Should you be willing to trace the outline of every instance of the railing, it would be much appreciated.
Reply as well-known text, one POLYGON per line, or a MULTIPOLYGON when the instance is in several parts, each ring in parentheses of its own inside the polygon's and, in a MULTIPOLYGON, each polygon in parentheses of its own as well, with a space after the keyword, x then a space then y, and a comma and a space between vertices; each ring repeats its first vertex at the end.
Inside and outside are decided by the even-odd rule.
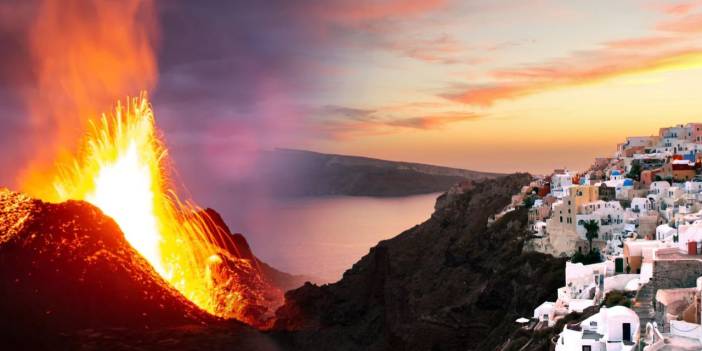
POLYGON ((649 345, 642 349, 645 351, 655 351, 659 350, 665 346, 665 341, 664 337, 660 332, 657 327, 656 322, 650 322, 646 324, 646 329, 645 342, 649 345))

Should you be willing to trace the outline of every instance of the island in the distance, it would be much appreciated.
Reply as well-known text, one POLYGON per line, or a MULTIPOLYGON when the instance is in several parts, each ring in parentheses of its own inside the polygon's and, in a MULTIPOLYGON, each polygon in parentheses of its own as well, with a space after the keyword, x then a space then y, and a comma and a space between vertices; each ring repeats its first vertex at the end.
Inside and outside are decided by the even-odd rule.
POLYGON ((261 175, 269 182, 276 195, 288 197, 345 195, 351 196, 394 197, 443 192, 454 184, 467 180, 473 181, 495 178, 503 174, 484 172, 407 162, 390 161, 364 157, 317 153, 310 151, 287 149, 276 149, 271 151, 264 151, 261 160, 261 175))

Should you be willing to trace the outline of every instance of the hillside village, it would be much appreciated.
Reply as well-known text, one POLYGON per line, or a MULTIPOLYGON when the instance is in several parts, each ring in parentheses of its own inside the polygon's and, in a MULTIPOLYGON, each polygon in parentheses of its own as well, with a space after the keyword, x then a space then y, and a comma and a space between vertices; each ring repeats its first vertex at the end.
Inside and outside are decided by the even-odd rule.
POLYGON ((598 158, 587 171, 578 173, 563 169, 555 170, 551 175, 538 178, 513 197, 511 205, 494 219, 520 206, 529 207, 529 224, 533 233, 525 249, 560 256, 572 257, 566 264, 564 286, 558 289, 556 301, 545 301, 535 308, 533 316, 516 321, 531 329, 553 328, 559 320, 570 314, 579 314, 585 318, 578 323, 567 323, 552 341, 557 351, 568 350, 594 351, 599 350, 702 350, 702 123, 691 123, 662 129, 654 136, 630 137, 617 147, 616 154, 610 158, 598 158))

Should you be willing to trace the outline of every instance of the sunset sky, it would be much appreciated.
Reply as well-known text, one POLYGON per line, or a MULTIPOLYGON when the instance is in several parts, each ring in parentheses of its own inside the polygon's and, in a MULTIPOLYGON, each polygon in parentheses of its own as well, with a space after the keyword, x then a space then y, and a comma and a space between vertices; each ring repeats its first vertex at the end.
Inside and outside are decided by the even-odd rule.
MULTIPOLYGON (((523 171, 542 173, 561 167, 585 169, 593 157, 610 155, 625 136, 655 134, 660 126, 702 120, 702 1, 454 1, 448 0, 322 1, 208 1, 156 1, 157 37, 154 48, 158 65, 155 84, 123 92, 125 96, 148 88, 154 100, 156 118, 180 171, 231 177, 248 167, 252 150, 286 147, 502 172, 523 171)), ((27 121, 27 97, 36 87, 36 66, 26 42, 27 30, 36 18, 36 1, 1 0, 0 5, 0 44, 4 48, 0 66, 0 110, 3 123, 0 138, 4 169, 0 173, 2 183, 10 183, 15 168, 37 147, 24 136, 38 127, 27 121)))
POLYGON ((597 2, 558 1, 486 2, 416 1, 410 4, 369 8, 345 19, 346 31, 341 31, 334 71, 324 80, 331 91, 320 100, 329 105, 319 113, 318 121, 328 136, 308 143, 314 149, 507 172, 518 170, 545 172, 555 167, 585 168, 594 155, 611 155, 617 142, 627 135, 652 134, 665 125, 700 120, 702 65, 702 2, 605 1, 597 2))

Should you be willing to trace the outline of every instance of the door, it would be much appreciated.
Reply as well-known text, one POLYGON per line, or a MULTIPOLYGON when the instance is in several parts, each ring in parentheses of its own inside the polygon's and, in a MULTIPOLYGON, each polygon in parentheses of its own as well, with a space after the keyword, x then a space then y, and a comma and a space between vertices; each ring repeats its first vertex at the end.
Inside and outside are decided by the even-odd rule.
POLYGON ((622 338, 624 341, 628 341, 631 342, 631 324, 629 323, 623 323, 622 326, 622 334, 623 334, 622 338))

